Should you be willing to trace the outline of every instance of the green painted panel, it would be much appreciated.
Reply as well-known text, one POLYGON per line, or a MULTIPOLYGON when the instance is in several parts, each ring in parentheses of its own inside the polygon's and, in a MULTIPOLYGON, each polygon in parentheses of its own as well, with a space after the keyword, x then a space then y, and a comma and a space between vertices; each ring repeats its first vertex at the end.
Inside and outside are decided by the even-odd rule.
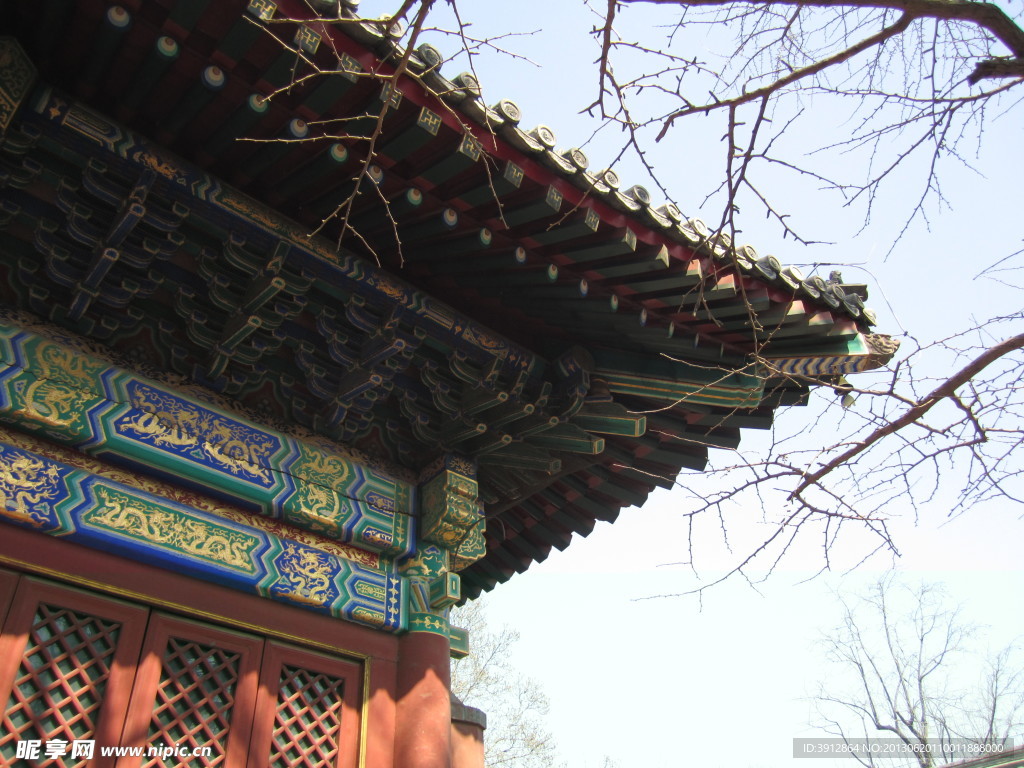
POLYGON ((297 538, 275 527, 276 523, 228 509, 200 509, 85 470, 36 451, 75 453, 0 429, 0 525, 19 526, 211 582, 388 631, 401 631, 404 622, 403 581, 387 560, 380 569, 337 554, 333 542, 311 538, 296 530, 297 538))
POLYGON ((326 445, 302 441, 254 423, 159 382, 145 379, 118 367, 93 352, 87 344, 66 335, 47 336, 42 328, 24 329, 14 322, 0 320, 0 421, 93 455, 196 487, 270 517, 281 518, 292 525, 373 551, 398 556, 410 553, 413 545, 411 533, 413 486, 326 445))
POLYGON ((593 351, 595 365, 591 375, 606 381, 611 392, 638 396, 656 400, 738 407, 756 407, 760 403, 764 386, 763 377, 757 375, 752 364, 743 370, 695 365, 647 355, 598 349, 593 351))

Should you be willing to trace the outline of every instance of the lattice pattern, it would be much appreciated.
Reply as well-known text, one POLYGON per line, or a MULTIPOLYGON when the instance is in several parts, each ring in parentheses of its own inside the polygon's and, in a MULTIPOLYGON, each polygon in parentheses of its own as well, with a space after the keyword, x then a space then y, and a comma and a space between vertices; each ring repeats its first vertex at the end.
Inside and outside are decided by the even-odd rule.
MULTIPOLYGON (((163 743, 189 747, 190 752, 200 747, 211 747, 211 756, 203 758, 206 768, 223 764, 225 756, 237 682, 240 654, 178 638, 170 637, 165 651, 161 678, 157 691, 148 739, 149 744, 163 743)), ((164 762, 156 757, 143 765, 187 765, 188 759, 183 762, 164 762)))
MULTIPOLYGON (((17 741, 35 739, 43 741, 59 739, 69 742, 93 737, 122 624, 55 606, 39 603, 17 677, 5 710, 0 731, 0 763, 13 764, 17 741)), ((66 758, 61 764, 66 768, 85 766, 88 761, 66 758)))
POLYGON ((341 716, 343 680, 304 669, 283 665, 281 676, 269 766, 273 768, 319 768, 332 765, 337 755, 341 716))

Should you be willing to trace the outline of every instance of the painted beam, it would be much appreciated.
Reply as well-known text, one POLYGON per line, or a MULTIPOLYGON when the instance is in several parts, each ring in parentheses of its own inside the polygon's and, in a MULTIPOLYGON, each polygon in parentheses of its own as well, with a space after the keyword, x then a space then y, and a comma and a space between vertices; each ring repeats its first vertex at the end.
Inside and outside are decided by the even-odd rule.
POLYGON ((652 400, 743 407, 754 407, 759 404, 764 388, 763 378, 755 374, 751 366, 746 370, 718 369, 635 353, 602 349, 593 349, 594 366, 592 376, 605 379, 611 392, 642 397, 652 400))
POLYGON ((0 323, 0 421, 105 459, 174 480, 180 478, 243 507, 317 533, 373 550, 397 555, 410 552, 413 493, 409 483, 351 460, 339 450, 334 452, 257 425, 248 420, 120 368, 93 354, 7 321, 0 323))
MULTIPOLYGON (((104 468, 93 460, 63 452, 64 463, 45 454, 54 447, 3 431, 0 444, 0 525, 14 525, 292 605, 392 632, 403 629, 402 581, 393 570, 373 568, 335 552, 333 543, 306 536, 295 537, 281 524, 221 506, 200 509, 120 481, 126 473, 104 468), (90 472, 76 466, 83 463, 95 471, 90 472)), ((138 485, 155 487, 140 478, 138 485)))

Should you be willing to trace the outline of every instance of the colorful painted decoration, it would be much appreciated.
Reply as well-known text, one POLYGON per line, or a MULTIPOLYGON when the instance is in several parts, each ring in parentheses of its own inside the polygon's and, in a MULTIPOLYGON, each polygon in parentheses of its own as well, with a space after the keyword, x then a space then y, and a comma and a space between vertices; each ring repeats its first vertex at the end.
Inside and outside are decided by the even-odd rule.
POLYGON ((822 350, 817 354, 797 357, 769 356, 767 361, 771 368, 781 373, 809 377, 829 376, 855 373, 873 369, 885 364, 896 352, 900 345, 900 340, 884 334, 868 334, 858 333, 848 341, 840 341, 833 344, 831 349, 822 350))
POLYGON ((472 461, 463 458, 450 456, 446 459, 444 468, 435 476, 423 484, 421 498, 421 537, 448 550, 451 556, 451 569, 455 571, 461 570, 483 557, 486 552, 484 537, 485 521, 477 500, 478 486, 472 461))
MULTIPOLYGON (((0 438, 0 517, 8 523, 259 595, 392 632, 403 629, 403 579, 390 570, 374 568, 343 556, 307 536, 300 540, 279 529, 276 533, 261 524, 263 519, 238 513, 195 508, 78 468, 7 442, 20 441, 15 433, 1 433, 0 438)), ((32 446, 47 450, 42 443, 32 446)))
POLYGON ((29 92, 36 76, 35 69, 25 52, 12 37, 0 37, 0 137, 4 134, 14 117, 16 111, 29 92))
POLYGON ((324 448, 254 424, 156 382, 139 377, 75 346, 69 335, 60 341, 30 330, 23 330, 9 322, 0 322, 0 420, 27 431, 76 448, 92 456, 172 480, 187 478, 188 484, 255 512, 332 539, 391 556, 401 556, 412 552, 413 489, 411 484, 324 448))

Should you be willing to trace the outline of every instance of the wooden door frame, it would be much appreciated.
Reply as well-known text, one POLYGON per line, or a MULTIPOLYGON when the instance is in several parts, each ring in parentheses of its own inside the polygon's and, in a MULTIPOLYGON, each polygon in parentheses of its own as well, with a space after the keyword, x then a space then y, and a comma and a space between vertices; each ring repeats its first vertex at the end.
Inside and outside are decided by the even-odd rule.
MULTIPOLYGON (((150 618, 135 677, 129 709, 120 742, 123 747, 144 748, 150 745, 149 734, 157 693, 165 668, 166 650, 171 637, 237 654, 236 684, 232 696, 232 710, 228 718, 230 725, 224 745, 224 768, 245 768, 259 683, 258 676, 262 659, 264 641, 262 637, 238 632, 161 613, 153 613, 150 618)), ((133 768, 142 764, 143 756, 121 757, 117 764, 118 768, 133 768)))
POLYGON ((8 610, 13 599, 15 590, 18 584, 19 579, 19 575, 13 571, 0 570, 0 626, 3 626, 8 610))
POLYGON ((285 665, 300 666, 304 671, 324 674, 342 680, 341 727, 338 736, 338 750, 331 768, 356 764, 359 747, 360 719, 361 715, 357 685, 359 669, 353 663, 334 657, 329 657, 309 650, 281 644, 268 642, 264 648, 262 668, 260 674, 261 685, 256 708, 248 768, 265 768, 265 755, 270 753, 276 711, 279 701, 281 668, 285 665))
POLYGON ((213 584, 36 533, 0 523, 0 566, 46 577, 80 588, 137 602, 161 611, 237 629, 270 639, 341 657, 358 666, 359 720, 358 748, 360 768, 392 768, 394 759, 395 706, 399 637, 213 584))
MULTIPOLYGON (((110 672, 104 687, 103 703, 90 738, 100 744, 118 746, 129 705, 129 696, 150 610, 146 606, 115 600, 73 587, 41 581, 29 577, 20 580, 12 599, 6 620, 0 623, 9 630, 0 637, 0 691, 12 690, 23 660, 27 643, 40 603, 51 603, 73 612, 120 624, 116 648, 110 662, 110 672), (67 605, 73 597, 74 606, 67 605)), ((105 768, 114 764, 114 758, 97 755, 90 763, 97 768, 105 768)))

